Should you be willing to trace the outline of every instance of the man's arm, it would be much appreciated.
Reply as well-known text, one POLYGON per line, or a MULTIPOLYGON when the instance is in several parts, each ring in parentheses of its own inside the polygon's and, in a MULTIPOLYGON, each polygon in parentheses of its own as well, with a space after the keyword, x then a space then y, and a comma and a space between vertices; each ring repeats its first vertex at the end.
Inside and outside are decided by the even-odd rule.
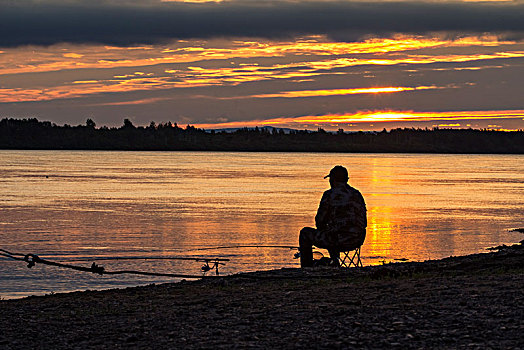
POLYGON ((317 229, 322 229, 326 227, 327 226, 327 222, 329 210, 329 202, 328 197, 329 199, 328 191, 325 191, 321 199, 317 213, 315 217, 315 221, 317 229))
POLYGON ((361 193, 359 191, 356 197, 355 209, 356 223, 357 227, 361 229, 365 229, 367 226, 367 211, 365 201, 361 193))

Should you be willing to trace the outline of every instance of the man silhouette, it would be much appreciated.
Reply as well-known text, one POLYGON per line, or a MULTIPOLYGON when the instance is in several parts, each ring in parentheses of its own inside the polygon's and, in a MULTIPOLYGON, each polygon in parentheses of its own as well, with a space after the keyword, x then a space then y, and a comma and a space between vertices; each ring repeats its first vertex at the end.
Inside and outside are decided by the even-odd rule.
POLYGON ((365 200, 358 190, 348 185, 348 172, 344 166, 336 165, 325 178, 329 177, 330 189, 324 192, 315 218, 316 228, 304 227, 300 232, 299 239, 301 267, 313 267, 312 246, 328 249, 333 265, 339 266, 340 251, 352 250, 362 245, 365 240, 367 221, 365 200))

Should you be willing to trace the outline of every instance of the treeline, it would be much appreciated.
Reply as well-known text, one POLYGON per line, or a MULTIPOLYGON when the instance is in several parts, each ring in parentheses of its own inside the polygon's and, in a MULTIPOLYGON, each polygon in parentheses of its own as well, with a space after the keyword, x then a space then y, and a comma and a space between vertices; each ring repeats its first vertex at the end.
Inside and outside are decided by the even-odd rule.
POLYGON ((35 118, 27 119, 5 119, 0 120, 0 149, 114 150, 233 151, 293 151, 316 152, 367 152, 436 153, 503 153, 524 154, 524 131, 509 132, 486 130, 462 129, 396 129, 379 132, 344 132, 343 130, 333 133, 320 129, 314 132, 306 131, 259 128, 250 129, 246 128, 230 132, 205 131, 189 125, 183 128, 169 122, 158 124, 152 123, 146 127, 136 127, 127 118, 122 126, 113 128, 103 127, 98 128, 90 118, 84 125, 72 126, 68 125, 60 126, 47 121, 41 122, 35 118))

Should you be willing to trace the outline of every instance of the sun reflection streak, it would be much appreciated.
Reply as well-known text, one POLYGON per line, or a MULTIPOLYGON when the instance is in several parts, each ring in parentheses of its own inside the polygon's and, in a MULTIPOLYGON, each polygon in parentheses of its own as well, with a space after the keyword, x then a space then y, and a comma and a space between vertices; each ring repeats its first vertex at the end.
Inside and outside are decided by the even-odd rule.
MULTIPOLYGON (((363 248, 365 256, 376 257, 385 257, 391 255, 391 237, 393 229, 392 224, 392 209, 388 207, 370 207, 368 211, 368 224, 366 238, 363 248)), ((366 264, 378 264, 380 261, 367 261, 366 264)))
MULTIPOLYGON (((399 215, 393 212, 393 208, 387 205, 388 201, 392 195, 392 189, 396 186, 394 182, 395 176, 393 173, 394 168, 390 159, 378 159, 374 157, 370 160, 370 176, 364 179, 363 186, 367 189, 366 198, 368 209, 368 224, 366 241, 363 247, 365 256, 378 258, 382 257, 391 256, 392 235, 395 229, 394 221, 398 223, 399 215)), ((379 260, 366 261, 369 264, 378 264, 379 260)))

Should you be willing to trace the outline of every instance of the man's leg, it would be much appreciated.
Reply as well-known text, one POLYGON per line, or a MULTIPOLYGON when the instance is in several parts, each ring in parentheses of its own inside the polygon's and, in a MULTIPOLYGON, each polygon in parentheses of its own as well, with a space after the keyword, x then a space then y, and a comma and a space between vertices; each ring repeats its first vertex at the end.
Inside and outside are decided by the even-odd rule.
POLYGON ((340 252, 338 249, 329 248, 328 251, 332 260, 332 265, 335 266, 339 266, 340 252))
POLYGON ((339 266, 340 249, 338 239, 338 232, 328 230, 318 231, 313 244, 320 248, 324 248, 328 250, 330 257, 332 261, 331 266, 339 266))
POLYGON ((309 227, 304 227, 300 232, 299 238, 300 256, 301 267, 312 267, 313 263, 312 248, 315 237, 317 230, 313 228, 309 227))

